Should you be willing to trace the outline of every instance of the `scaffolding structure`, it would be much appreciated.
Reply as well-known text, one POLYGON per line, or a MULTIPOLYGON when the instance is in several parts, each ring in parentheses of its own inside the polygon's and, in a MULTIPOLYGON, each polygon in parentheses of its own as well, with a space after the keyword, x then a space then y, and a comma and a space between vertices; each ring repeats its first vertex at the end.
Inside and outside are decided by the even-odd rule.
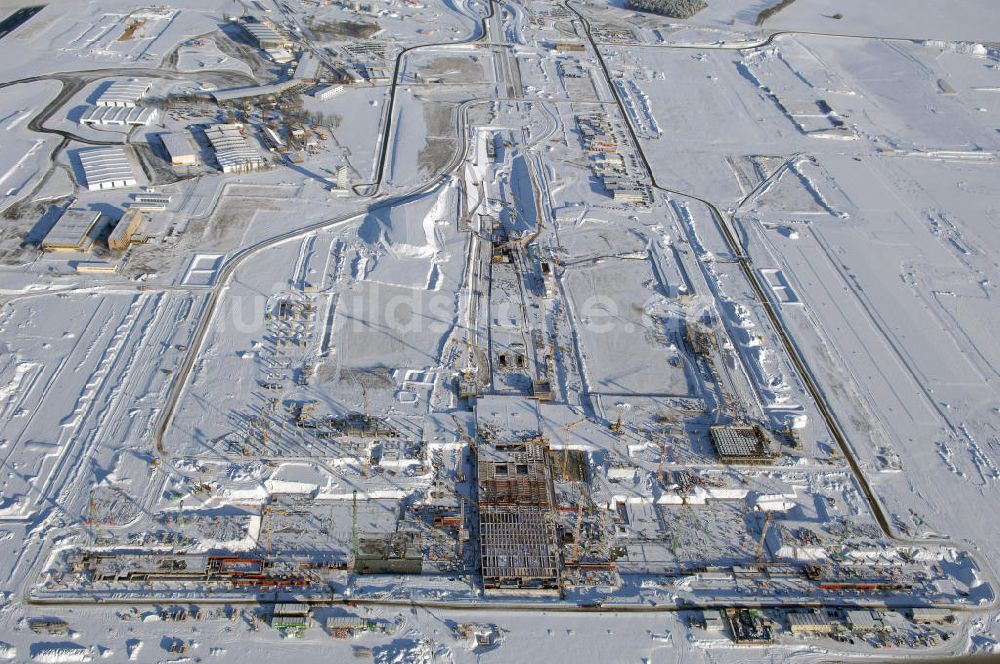
POLYGON ((482 451, 479 460, 479 527, 480 551, 484 591, 488 593, 521 592, 557 592, 560 587, 560 571, 559 552, 553 510, 554 500, 550 473, 541 445, 527 444, 517 450, 500 453, 494 448, 482 451))
POLYGON ((776 456, 771 447, 768 440, 760 426, 729 426, 717 425, 709 428, 709 433, 720 460, 726 463, 751 464, 761 464, 770 462, 776 456))

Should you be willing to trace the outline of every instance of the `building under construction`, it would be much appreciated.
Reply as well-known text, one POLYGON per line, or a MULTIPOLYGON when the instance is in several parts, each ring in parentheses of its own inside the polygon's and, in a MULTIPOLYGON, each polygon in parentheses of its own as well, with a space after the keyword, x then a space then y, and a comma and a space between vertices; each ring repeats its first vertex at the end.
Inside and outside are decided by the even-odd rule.
POLYGON ((420 574, 422 570, 422 540, 419 534, 414 532, 396 532, 396 533, 364 535, 359 538, 354 563, 355 572, 362 574, 420 574))
POLYGON ((726 463, 749 464, 759 464, 771 462, 776 456, 766 435, 759 425, 749 426, 720 426, 709 427, 709 433, 720 460, 726 463))
POLYGON ((542 447, 534 442, 503 450, 496 448, 479 448, 479 532, 483 585, 486 593, 557 592, 560 587, 559 551, 553 513, 554 501, 550 474, 542 447))
POLYGON ((267 589, 291 589, 305 587, 309 582, 308 578, 285 568, 277 569, 272 560, 255 556, 231 556, 170 553, 128 553, 84 551, 72 554, 68 561, 73 572, 86 574, 93 581, 108 583, 147 583, 156 582, 168 583, 191 582, 205 584, 217 584, 221 587, 252 590, 267 589))

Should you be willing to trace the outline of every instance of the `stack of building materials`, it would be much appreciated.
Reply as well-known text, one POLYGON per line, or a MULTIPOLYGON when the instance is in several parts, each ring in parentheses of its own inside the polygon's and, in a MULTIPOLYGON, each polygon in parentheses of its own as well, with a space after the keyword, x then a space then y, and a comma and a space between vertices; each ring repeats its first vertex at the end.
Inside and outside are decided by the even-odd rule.
POLYGON ((731 608, 726 610, 726 616, 734 643, 745 645, 765 645, 774 643, 774 632, 768 620, 758 611, 745 608, 731 608))
POLYGON ((385 534, 371 534, 360 537, 354 563, 355 571, 360 574, 420 574, 422 570, 422 539, 418 533, 410 532, 396 532, 385 534))
POLYGON ((79 150, 78 154, 84 173, 85 184, 90 191, 136 186, 137 182, 129 159, 124 148, 118 147, 96 147, 79 150))
POLYGON ((232 172, 243 173, 258 170, 266 166, 266 162, 262 155, 252 146, 243 133, 243 126, 239 124, 220 124, 211 126, 204 131, 215 153, 217 161, 222 171, 228 173, 232 172))
POLYGON ((141 225, 144 218, 142 212, 138 209, 131 207, 119 221, 110 235, 108 241, 109 248, 113 250, 121 250, 127 248, 133 240, 133 236, 141 225))
POLYGON ((69 634, 69 625, 64 620, 53 618, 40 618, 29 621, 29 627, 34 633, 39 634, 56 635, 63 636, 69 634))

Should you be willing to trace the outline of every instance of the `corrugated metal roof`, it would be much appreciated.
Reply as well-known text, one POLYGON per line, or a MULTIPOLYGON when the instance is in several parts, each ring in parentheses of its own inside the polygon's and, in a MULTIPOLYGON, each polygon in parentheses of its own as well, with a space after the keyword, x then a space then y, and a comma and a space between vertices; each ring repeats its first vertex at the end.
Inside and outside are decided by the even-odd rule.
POLYGON ((301 85, 300 81, 292 80, 265 85, 218 90, 211 93, 217 102, 228 101, 252 97, 257 97, 273 95, 278 95, 293 87, 301 85))
POLYGON ((216 158, 219 164, 225 171, 242 167, 253 168, 261 166, 265 163, 263 156, 255 149, 243 135, 237 125, 214 125, 204 130, 216 154, 216 158))
POLYGON ((877 625, 876 621, 870 610, 847 610, 846 615, 847 621, 849 625, 855 628, 875 628, 877 625))
POLYGON ((42 244, 43 248, 87 248, 93 241, 91 234, 100 218, 100 213, 95 211, 73 208, 65 211, 43 240, 42 244))
POLYGON ((831 621, 824 615, 817 611, 794 611, 787 614, 789 625, 794 626, 820 626, 824 627, 832 625, 831 621))
POLYGON ((160 135, 160 139, 172 159, 184 156, 195 156, 195 150, 185 134, 177 133, 164 133, 160 135))
POLYGON ((100 96, 97 101, 97 105, 115 105, 134 104, 148 92, 152 85, 152 79, 133 78, 122 81, 114 81, 100 96))
POLYGON ((311 610, 310 604, 298 603, 279 603, 274 605, 273 611, 273 615, 278 616, 301 616, 308 615, 311 610))
POLYGON ((117 147, 96 147, 87 149, 81 149, 78 153, 88 188, 102 187, 109 188, 116 186, 128 186, 136 184, 135 178, 131 164, 124 149, 117 147))
POLYGON ((149 125, 155 117, 155 109, 147 108, 103 106, 96 106, 88 109, 80 119, 80 124, 112 125, 116 124, 139 125, 149 125))
POLYGON ((294 79, 315 79, 318 73, 320 64, 316 57, 310 54, 303 54, 300 58, 295 68, 293 76, 294 79))
POLYGON ((357 616, 334 616, 327 618, 326 623, 327 629, 340 628, 345 628, 361 630, 368 628, 368 620, 357 616))

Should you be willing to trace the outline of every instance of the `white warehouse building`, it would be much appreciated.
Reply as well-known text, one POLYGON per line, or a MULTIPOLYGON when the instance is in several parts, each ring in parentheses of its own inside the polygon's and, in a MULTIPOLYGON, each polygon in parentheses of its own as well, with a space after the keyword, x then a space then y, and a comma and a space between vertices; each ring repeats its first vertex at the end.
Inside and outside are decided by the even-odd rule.
POLYGON ((156 113, 155 109, 147 108, 100 106, 88 108, 78 122, 83 125, 104 126, 149 126, 155 118, 156 113))
POLYGON ((124 148, 118 147, 96 147, 79 150, 78 154, 84 173, 85 184, 89 190, 93 191, 129 187, 138 185, 133 171, 132 165, 124 148))
POLYGON ((316 90, 312 94, 312 96, 319 101, 325 101, 333 98, 344 90, 344 85, 329 85, 316 90))
POLYGON ((172 165, 176 166, 191 165, 197 163, 197 155, 191 143, 183 133, 164 133, 159 135, 162 142, 170 158, 172 165))
POLYGON ((241 173, 258 170, 265 167, 267 163, 263 156, 251 144, 244 135, 242 124, 219 124, 211 126, 204 131, 212 146, 218 163, 221 170, 226 173, 236 172, 241 173))
POLYGON ((124 107, 135 107, 142 98, 148 93, 152 86, 152 79, 131 78, 123 81, 114 81, 108 87, 97 99, 96 105, 101 106, 124 107))

